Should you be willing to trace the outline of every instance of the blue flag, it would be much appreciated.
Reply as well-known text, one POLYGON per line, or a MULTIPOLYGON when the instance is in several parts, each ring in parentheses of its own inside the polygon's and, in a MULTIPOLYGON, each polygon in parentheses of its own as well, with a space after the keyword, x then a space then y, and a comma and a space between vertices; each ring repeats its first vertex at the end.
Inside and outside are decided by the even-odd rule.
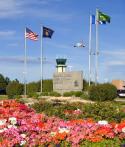
POLYGON ((51 38, 54 32, 52 29, 45 27, 43 27, 43 37, 51 38))
POLYGON ((95 16, 96 15, 91 15, 91 22, 92 24, 96 24, 95 19, 96 21, 95 16))

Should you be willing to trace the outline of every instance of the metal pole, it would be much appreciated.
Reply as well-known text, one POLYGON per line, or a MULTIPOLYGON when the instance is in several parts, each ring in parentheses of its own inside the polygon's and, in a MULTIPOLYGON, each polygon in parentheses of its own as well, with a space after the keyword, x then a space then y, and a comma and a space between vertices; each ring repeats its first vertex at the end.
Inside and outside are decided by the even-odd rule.
POLYGON ((99 53, 98 44, 98 19, 99 21, 98 16, 98 9, 96 9, 96 64, 95 77, 95 85, 97 85, 98 81, 98 57, 99 53))
POLYGON ((26 40, 26 27, 25 30, 25 51, 24 55, 25 53, 24 58, 24 95, 26 99, 27 89, 26 83, 27 84, 26 78, 27 70, 27 53, 26 40))
POLYGON ((91 40, 92 26, 92 15, 90 15, 90 23, 89 36, 89 85, 90 87, 91 77, 91 40))
POLYGON ((40 62, 41 60, 41 94, 43 91, 43 27, 41 27, 41 55, 40 60, 41 58, 40 62))

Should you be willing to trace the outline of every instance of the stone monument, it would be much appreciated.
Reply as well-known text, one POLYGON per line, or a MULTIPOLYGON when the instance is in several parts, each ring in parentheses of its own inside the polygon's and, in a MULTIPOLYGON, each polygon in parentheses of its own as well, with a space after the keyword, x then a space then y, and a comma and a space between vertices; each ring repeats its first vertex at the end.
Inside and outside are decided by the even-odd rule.
POLYGON ((83 72, 81 71, 66 71, 66 59, 62 58, 58 58, 57 60, 56 58, 56 63, 57 63, 56 67, 57 71, 54 73, 53 78, 53 90, 62 94, 65 92, 76 91, 82 91, 83 87, 83 72))

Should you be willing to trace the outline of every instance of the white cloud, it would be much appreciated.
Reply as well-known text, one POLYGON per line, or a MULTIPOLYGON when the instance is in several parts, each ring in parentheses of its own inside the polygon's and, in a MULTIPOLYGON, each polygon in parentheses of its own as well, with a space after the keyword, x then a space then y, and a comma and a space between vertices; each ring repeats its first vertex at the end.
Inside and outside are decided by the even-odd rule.
POLYGON ((3 1, 1 0, 0 3, 0 18, 11 18, 23 16, 32 16, 39 17, 48 18, 56 20, 68 21, 69 19, 73 17, 73 15, 72 14, 68 14, 63 12, 64 13, 60 12, 60 13, 55 11, 55 8, 53 11, 53 7, 50 6, 50 4, 58 3, 62 1, 63 0, 38 0, 34 1, 26 0, 28 1, 23 0, 19 1, 21 0, 3 0, 3 1), (49 6, 51 7, 48 7, 49 6))
POLYGON ((7 30, 9 31, 0 31, 0 37, 7 37, 14 36, 16 32, 12 30, 7 30))
POLYGON ((109 66, 123 66, 121 65, 125 66, 125 61, 110 61, 106 64, 109 66))
POLYGON ((4 18, 17 15, 23 13, 23 10, 21 9, 23 4, 22 3, 21 1, 17 0, 1 0, 0 3, 0 18, 4 18))
POLYGON ((108 66, 124 66, 125 64, 125 49, 115 49, 113 50, 109 50, 103 51, 100 53, 104 56, 105 54, 106 56, 102 64, 104 64, 108 66))
POLYGON ((65 45, 60 43, 51 42, 53 43, 48 42, 48 44, 49 44, 53 47, 55 47, 61 49, 68 49, 74 46, 70 45, 72 46, 69 45, 65 45))
POLYGON ((35 9, 29 8, 27 9, 28 11, 28 15, 41 18, 48 18, 54 20, 61 21, 65 21, 66 22, 72 19, 73 18, 73 14, 61 13, 51 9, 44 8, 40 9, 35 9))
POLYGON ((101 53, 103 54, 115 56, 125 56, 125 49, 120 49, 116 50, 110 50, 102 51, 101 53))
POLYGON ((8 45, 8 46, 15 47, 16 47, 20 44, 16 43, 11 43, 9 44, 8 45))
MULTIPOLYGON (((1 62, 8 62, 11 63, 9 62, 13 63, 11 62, 16 63, 24 63, 24 57, 22 56, 1 56, 0 59, 1 62)), ((27 62, 29 63, 33 63, 40 64, 40 58, 36 57, 27 57, 27 62)), ((53 64, 53 61, 47 60, 45 57, 43 60, 44 65, 45 64, 53 64)))

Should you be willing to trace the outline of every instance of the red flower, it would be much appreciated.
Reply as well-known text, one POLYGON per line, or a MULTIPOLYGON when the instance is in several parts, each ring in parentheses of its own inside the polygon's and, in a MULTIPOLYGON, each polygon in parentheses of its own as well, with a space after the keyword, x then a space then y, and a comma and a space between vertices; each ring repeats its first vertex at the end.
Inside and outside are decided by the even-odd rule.
POLYGON ((37 123, 39 124, 37 124, 39 128, 43 128, 44 127, 44 123, 40 122, 37 123))

